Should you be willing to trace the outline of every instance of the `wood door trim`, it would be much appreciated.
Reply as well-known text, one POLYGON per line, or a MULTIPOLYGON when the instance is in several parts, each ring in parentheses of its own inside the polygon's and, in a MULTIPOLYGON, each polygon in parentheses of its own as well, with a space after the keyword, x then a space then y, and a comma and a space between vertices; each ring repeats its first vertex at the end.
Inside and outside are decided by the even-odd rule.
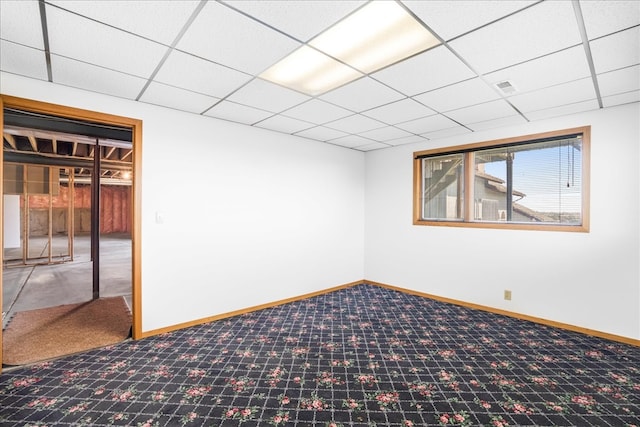
MULTIPOLYGON (((93 122, 128 127, 132 129, 133 166, 131 215, 132 221, 131 239, 132 243, 132 335, 134 340, 142 337, 141 280, 141 190, 142 120, 44 102, 5 95, 0 95, 0 129, 4 130, 4 108, 11 108, 93 122)), ((4 156, 3 149, 0 153, 0 177, 4 172, 4 156)), ((3 197, 0 197, 0 217, 3 221, 3 197)), ((2 274, 0 274, 0 308, 2 305, 2 274)), ((0 195, 3 195, 3 179, 0 179, 0 195)), ((0 241, 3 241, 3 227, 0 225, 0 241)), ((3 261, 3 251, 0 251, 0 265, 3 261)), ((0 344, 0 361, 2 360, 2 348, 0 344)), ((0 343, 2 342, 2 333, 0 329, 0 343)))

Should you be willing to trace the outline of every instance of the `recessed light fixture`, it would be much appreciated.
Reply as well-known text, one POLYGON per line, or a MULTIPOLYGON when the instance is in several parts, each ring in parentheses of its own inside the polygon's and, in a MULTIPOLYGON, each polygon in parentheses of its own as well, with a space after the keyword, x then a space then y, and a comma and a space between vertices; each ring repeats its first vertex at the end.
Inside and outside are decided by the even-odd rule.
POLYGON ((372 1, 313 39, 305 46, 300 48, 261 74, 259 77, 313 96, 326 92, 386 66, 400 61, 438 44, 438 39, 400 5, 395 1, 372 1))

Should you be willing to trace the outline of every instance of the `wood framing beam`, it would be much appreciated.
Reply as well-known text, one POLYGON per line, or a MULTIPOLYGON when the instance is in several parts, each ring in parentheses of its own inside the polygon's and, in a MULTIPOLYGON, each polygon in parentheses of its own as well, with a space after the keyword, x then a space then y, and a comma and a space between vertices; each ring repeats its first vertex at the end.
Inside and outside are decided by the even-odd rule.
POLYGON ((36 136, 28 136, 28 139, 34 152, 38 152, 38 148, 37 141, 35 137, 36 136))
POLYGON ((6 133, 3 134, 5 140, 7 141, 12 148, 12 149, 17 150, 16 142, 14 136, 10 134, 6 133))
POLYGON ((105 159, 109 159, 116 149, 118 147, 110 147, 105 156, 104 157, 105 159))

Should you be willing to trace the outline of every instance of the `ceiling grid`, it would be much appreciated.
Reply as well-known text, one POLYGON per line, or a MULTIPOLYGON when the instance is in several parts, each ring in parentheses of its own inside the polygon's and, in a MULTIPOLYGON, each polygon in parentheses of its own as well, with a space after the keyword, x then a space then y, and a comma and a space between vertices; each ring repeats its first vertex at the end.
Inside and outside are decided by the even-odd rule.
POLYGON ((361 77, 328 91, 311 95, 267 81, 262 73, 298 49, 313 46, 318 37, 367 6, 369 1, 294 0, 282 1, 258 0, 113 0, 108 2, 76 0, 0 0, 0 71, 266 129, 361 151, 374 150, 574 113, 640 101, 640 2, 633 0, 483 0, 433 1, 397 0, 398 4, 436 38, 438 43, 383 68, 361 72, 361 77), (512 93, 503 93, 495 85, 507 81, 515 87, 512 93))

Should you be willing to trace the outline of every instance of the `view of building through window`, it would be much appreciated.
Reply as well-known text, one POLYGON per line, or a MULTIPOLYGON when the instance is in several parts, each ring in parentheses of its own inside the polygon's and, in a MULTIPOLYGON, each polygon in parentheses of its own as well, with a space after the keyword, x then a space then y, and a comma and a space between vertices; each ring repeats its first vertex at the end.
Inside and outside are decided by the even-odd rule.
POLYGON ((475 153, 476 175, 474 193, 474 199, 481 214, 474 219, 489 220, 509 220, 521 222, 546 222, 579 224, 581 220, 581 141, 578 137, 565 140, 527 144, 522 146, 480 151, 475 153), (511 191, 511 214, 509 216, 507 200, 511 191))

